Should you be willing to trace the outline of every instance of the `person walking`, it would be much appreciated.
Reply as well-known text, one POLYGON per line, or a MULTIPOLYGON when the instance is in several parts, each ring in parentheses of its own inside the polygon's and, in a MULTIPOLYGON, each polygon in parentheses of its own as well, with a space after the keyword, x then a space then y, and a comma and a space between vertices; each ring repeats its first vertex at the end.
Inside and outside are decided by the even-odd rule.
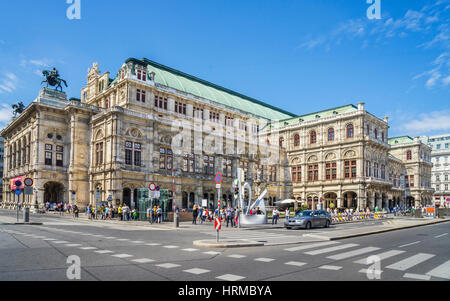
POLYGON ((286 220, 289 219, 290 215, 290 211, 288 207, 285 211, 285 216, 286 220))
POLYGON ((228 206, 226 210, 226 225, 227 229, 229 227, 229 223, 231 223, 232 228, 233 227, 232 218, 232 210, 230 206, 228 206))
POLYGON ((157 208, 157 213, 158 223, 162 223, 162 209, 159 205, 157 208))
POLYGON ((117 212, 119 216, 119 220, 122 221, 123 219, 123 211, 122 211, 123 209, 121 204, 120 204, 117 210, 117 212))
POLYGON ((197 204, 194 204, 193 209, 193 217, 192 224, 196 224, 197 220, 198 212, 197 204))
POLYGON ((76 218, 80 217, 78 216, 79 214, 79 210, 77 206, 78 205, 74 205, 72 209, 73 211, 74 217, 76 218))
POLYGON ((277 208, 275 207, 272 212, 272 225, 277 224, 279 216, 279 212, 277 208))

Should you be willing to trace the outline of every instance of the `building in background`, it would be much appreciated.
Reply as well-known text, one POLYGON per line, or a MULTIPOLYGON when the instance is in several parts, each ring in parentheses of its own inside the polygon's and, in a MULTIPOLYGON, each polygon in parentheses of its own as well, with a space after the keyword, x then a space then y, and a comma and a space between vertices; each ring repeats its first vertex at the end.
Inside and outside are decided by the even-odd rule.
POLYGON ((413 139, 390 144, 388 118, 379 118, 366 111, 364 103, 352 104, 300 116, 147 59, 140 60, 132 58, 124 62, 115 77, 111 78, 109 72, 101 73, 96 62, 88 71, 86 86, 81 89, 81 99, 68 99, 65 93, 43 88, 37 98, 0 133, 5 139, 4 207, 15 208, 13 191, 15 179, 33 178, 37 194, 28 200, 30 204, 48 202, 75 202, 81 207, 99 202, 117 205, 123 203, 142 211, 142 193, 148 193, 149 182, 155 183, 161 187, 160 205, 166 210, 172 210, 173 198, 181 209, 189 209, 205 200, 208 207, 215 207, 219 199, 226 205, 234 205, 232 185, 238 169, 242 168, 246 180, 257 196, 267 187, 266 204, 273 205, 276 201, 294 198, 310 208, 391 208, 396 205, 423 205, 431 203, 429 147, 413 139), (221 171, 223 179, 220 195, 216 187, 214 175, 221 171), (410 149, 412 156, 410 160, 405 157, 410 149))
POLYGON ((447 205, 450 205, 450 134, 444 134, 446 135, 441 135, 425 137, 421 137, 422 141, 430 146, 432 150, 431 154, 431 158, 433 165, 432 171, 431 184, 435 191, 434 196, 435 201, 440 201, 442 205, 447 201, 447 205))
POLYGON ((3 199, 3 179, 4 161, 4 138, 2 137, 0 137, 0 204, 2 203, 3 199))

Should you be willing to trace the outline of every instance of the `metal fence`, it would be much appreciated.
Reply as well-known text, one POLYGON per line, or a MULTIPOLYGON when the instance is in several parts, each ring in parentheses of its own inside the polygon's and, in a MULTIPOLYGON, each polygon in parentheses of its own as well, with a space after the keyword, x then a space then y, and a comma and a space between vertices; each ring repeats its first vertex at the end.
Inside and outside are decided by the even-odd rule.
POLYGON ((335 223, 340 223, 353 221, 368 220, 373 220, 386 219, 388 214, 387 212, 353 212, 351 213, 343 212, 341 213, 331 213, 332 222, 335 223))

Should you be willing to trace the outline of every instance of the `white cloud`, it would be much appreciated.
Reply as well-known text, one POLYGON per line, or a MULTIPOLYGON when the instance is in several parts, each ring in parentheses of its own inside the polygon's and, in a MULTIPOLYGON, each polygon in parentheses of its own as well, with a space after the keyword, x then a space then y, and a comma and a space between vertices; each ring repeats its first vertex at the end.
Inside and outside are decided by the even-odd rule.
POLYGON ((436 111, 426 114, 421 114, 418 119, 414 120, 410 120, 402 123, 401 129, 406 132, 410 133, 412 135, 421 135, 435 131, 450 131, 450 110, 444 110, 442 111, 436 111))
POLYGON ((9 72, 4 74, 3 78, 0 78, 0 94, 7 92, 8 93, 12 93, 17 88, 18 80, 17 76, 14 74, 9 72))
POLYGON ((1 104, 0 107, 0 128, 2 128, 10 122, 12 117, 13 117, 12 110, 11 106, 6 104, 1 104))

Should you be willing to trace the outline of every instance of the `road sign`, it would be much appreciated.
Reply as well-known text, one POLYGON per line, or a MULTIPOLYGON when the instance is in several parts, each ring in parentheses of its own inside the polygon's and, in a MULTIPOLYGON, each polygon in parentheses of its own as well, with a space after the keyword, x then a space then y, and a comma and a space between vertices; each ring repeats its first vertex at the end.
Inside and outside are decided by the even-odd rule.
POLYGON ((150 191, 155 191, 156 187, 156 184, 154 183, 150 183, 149 186, 150 191))
POLYGON ((220 218, 215 218, 215 230, 220 231, 221 229, 221 222, 220 218))
POLYGON ((18 181, 14 181, 16 182, 14 183, 16 187, 21 187, 22 186, 22 182, 20 180, 16 180, 18 181))
POLYGON ((215 180, 217 185, 221 184, 222 180, 222 175, 219 171, 216 175, 215 180))
POLYGON ((149 195, 150 198, 152 199, 156 198, 156 191, 152 190, 150 190, 149 195))
POLYGON ((156 186, 155 190, 158 192, 160 191, 160 186, 156 186))
POLYGON ((107 201, 112 201, 113 200, 112 195, 109 195, 107 199, 107 201))
POLYGON ((24 187, 24 194, 27 195, 33 195, 33 187, 24 187))
POLYGON ((33 186, 33 182, 34 183, 32 179, 30 178, 26 178, 24 181, 25 186, 29 186, 27 187, 33 186))
POLYGON ((160 198, 160 191, 155 191, 155 198, 160 198))
MULTIPOLYGON (((14 191, 15 194, 19 196, 22 192, 23 191, 19 188, 16 188, 14 191)), ((22 185, 18 185, 16 186, 20 186, 22 185)))

